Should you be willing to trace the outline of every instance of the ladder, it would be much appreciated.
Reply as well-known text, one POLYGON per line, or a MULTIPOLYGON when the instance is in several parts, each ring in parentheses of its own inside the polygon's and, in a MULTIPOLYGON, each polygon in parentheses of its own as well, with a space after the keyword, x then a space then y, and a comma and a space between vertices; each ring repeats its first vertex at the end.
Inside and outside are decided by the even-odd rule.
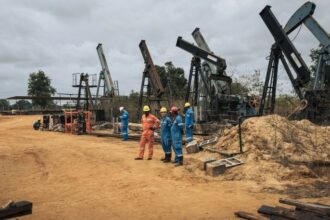
POLYGON ((81 73, 80 75, 80 79, 78 89, 78 96, 76 106, 76 110, 83 109, 88 111, 89 110, 93 110, 94 108, 93 96, 92 98, 89 82, 89 75, 87 74, 81 73), (85 100, 85 101, 83 108, 80 104, 80 102, 83 100, 85 100), (84 96, 83 98, 83 94, 82 90, 84 90, 84 96))
POLYGON ((189 72, 188 85, 187 90, 185 98, 185 102, 189 102, 190 98, 193 106, 197 106, 198 102, 199 92, 199 75, 201 72, 201 62, 200 58, 196 57, 193 57, 191 61, 190 74, 189 72))
POLYGON ((117 79, 115 82, 114 80, 114 95, 118 97, 119 95, 119 87, 117 79))
POLYGON ((213 165, 223 165, 226 169, 229 168, 240 165, 244 164, 245 163, 241 160, 235 157, 229 157, 231 158, 222 159, 212 162, 213 165))
POLYGON ((203 146, 204 146, 215 143, 218 141, 218 137, 214 137, 212 138, 211 138, 207 140, 202 141, 197 144, 198 148, 202 148, 203 150, 203 146))
POLYGON ((281 52, 281 51, 274 46, 273 46, 271 50, 266 76, 265 82, 264 85, 262 97, 260 103, 259 114, 273 114, 275 109, 276 90, 278 71, 279 56, 281 52))
POLYGON ((141 87, 140 92, 138 107, 138 117, 140 118, 142 115, 142 109, 144 101, 146 98, 146 103, 150 106, 154 104, 155 103, 157 107, 156 112, 156 114, 158 114, 161 107, 161 98, 152 95, 152 89, 151 80, 149 75, 147 71, 144 71, 143 74, 141 87))

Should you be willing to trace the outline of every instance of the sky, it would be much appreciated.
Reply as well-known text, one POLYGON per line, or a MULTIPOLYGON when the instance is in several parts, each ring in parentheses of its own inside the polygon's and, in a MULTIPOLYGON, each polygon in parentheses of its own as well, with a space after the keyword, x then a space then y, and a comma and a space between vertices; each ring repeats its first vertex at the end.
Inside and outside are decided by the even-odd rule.
MULTIPOLYGON (((101 69, 96 50, 97 43, 102 43, 112 77, 119 82, 120 93, 124 95, 129 94, 131 90, 139 91, 141 83, 144 64, 138 45, 142 39, 146 40, 150 52, 155 64, 161 65, 170 60, 176 66, 184 68, 186 75, 189 71, 191 55, 175 46, 177 37, 181 36, 186 40, 193 42, 191 32, 198 26, 214 53, 226 59, 228 74, 238 78, 242 74, 251 74, 256 70, 260 70, 263 80, 268 62, 266 58, 269 54, 271 46, 274 40, 258 13, 267 5, 271 5, 273 12, 283 27, 290 17, 305 1, 297 0, 207 0, 200 1, 194 0, 142 0, 130 1, 96 0, 0 0, 0 99, 18 95, 27 95, 27 81, 30 73, 42 70, 50 77, 52 86, 62 93, 77 93, 77 88, 72 88, 72 73, 80 73, 99 74, 101 69)), ((304 25, 295 40, 294 44, 308 65, 310 65, 309 50, 318 46, 318 42, 304 25)), ((330 15, 328 11, 330 4, 329 0, 314 0, 317 6, 314 17, 326 31, 330 29, 330 15)), ((285 73, 281 70, 279 78, 282 91, 292 91, 291 86, 285 73)), ((290 33, 290 38, 294 38, 298 31, 290 33)))

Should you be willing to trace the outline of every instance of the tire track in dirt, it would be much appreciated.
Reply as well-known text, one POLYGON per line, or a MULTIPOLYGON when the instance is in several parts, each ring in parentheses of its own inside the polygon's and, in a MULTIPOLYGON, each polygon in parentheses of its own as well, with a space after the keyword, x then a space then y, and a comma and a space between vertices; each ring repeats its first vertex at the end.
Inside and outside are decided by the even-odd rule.
POLYGON ((36 164, 39 169, 41 173, 42 178, 48 178, 49 175, 49 171, 48 173, 47 168, 45 163, 41 157, 38 153, 32 150, 26 150, 25 152, 24 150, 24 154, 29 156, 32 157, 32 158, 36 164))

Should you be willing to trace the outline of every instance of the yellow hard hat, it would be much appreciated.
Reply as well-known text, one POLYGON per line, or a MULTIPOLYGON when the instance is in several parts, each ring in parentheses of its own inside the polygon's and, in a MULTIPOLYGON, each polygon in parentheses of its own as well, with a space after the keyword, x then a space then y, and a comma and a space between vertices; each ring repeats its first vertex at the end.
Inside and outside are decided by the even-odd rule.
POLYGON ((167 111, 168 110, 164 107, 163 106, 160 110, 160 113, 166 113, 167 111))
POLYGON ((143 112, 147 112, 150 111, 150 107, 147 105, 146 104, 143 108, 143 112))
POLYGON ((189 102, 186 102, 184 106, 185 107, 190 107, 191 106, 189 102))

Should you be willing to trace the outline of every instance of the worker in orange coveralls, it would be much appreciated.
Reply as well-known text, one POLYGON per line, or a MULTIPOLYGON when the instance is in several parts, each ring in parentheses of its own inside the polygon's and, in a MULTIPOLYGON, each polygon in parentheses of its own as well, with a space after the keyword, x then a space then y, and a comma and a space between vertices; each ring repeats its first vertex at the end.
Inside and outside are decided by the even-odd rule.
POLYGON ((142 132, 140 143, 139 156, 134 159, 137 160, 143 160, 144 155, 145 145, 148 144, 148 160, 152 160, 153 153, 154 135, 154 130, 158 128, 160 126, 160 122, 158 118, 150 113, 150 107, 146 105, 146 106, 143 107, 143 111, 144 113, 141 120, 143 129, 143 134, 142 132))

